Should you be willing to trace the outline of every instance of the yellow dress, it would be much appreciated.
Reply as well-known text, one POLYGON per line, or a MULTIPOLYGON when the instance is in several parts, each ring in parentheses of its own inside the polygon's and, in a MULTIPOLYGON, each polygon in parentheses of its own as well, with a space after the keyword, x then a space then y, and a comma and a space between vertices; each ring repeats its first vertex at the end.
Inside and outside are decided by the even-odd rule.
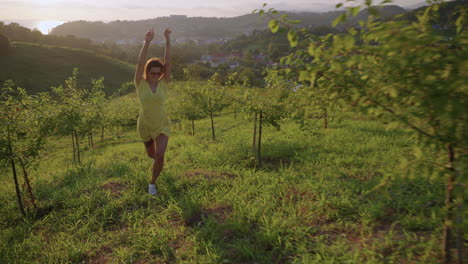
POLYGON ((158 82, 158 86, 155 93, 153 93, 147 81, 142 79, 138 85, 135 83, 137 93, 140 103, 140 108, 137 126, 138 135, 143 142, 147 142, 151 139, 155 139, 159 134, 163 134, 170 137, 170 119, 167 112, 165 104, 166 100, 166 92, 168 84, 165 80, 161 80, 158 82))

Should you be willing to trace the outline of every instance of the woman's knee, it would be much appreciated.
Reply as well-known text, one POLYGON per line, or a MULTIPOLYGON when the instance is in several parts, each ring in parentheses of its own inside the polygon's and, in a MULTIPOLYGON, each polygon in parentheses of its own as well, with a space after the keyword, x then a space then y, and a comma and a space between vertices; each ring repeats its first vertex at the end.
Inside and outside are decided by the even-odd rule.
POLYGON ((155 151, 156 153, 155 149, 154 142, 155 141, 151 140, 147 142, 144 142, 146 151, 148 156, 149 157, 153 159, 155 159, 155 151))
POLYGON ((148 150, 147 151, 147 156, 152 159, 155 159, 156 158, 155 155, 154 151, 148 150))

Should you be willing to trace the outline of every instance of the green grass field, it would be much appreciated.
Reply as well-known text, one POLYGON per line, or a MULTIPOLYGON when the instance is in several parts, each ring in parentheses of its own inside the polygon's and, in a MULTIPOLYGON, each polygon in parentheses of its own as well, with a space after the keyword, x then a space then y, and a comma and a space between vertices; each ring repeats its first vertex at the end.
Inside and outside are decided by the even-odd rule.
POLYGON ((51 138, 35 171, 31 171, 35 194, 42 210, 24 220, 18 209, 10 167, 2 168, 0 194, 0 263, 438 263, 445 187, 442 180, 432 179, 421 173, 405 179, 404 171, 397 169, 401 157, 412 157, 413 140, 400 130, 388 130, 378 121, 354 120, 332 121, 328 129, 317 128, 302 132, 295 123, 285 122, 280 130, 268 127, 264 130, 263 147, 264 167, 255 169, 251 151, 251 124, 246 123, 230 130, 226 129, 244 121, 227 114, 216 118, 217 142, 211 142, 209 120, 196 121, 196 136, 188 136, 189 127, 180 130, 174 125, 166 156, 166 166, 157 183, 159 196, 153 197, 146 193, 151 163, 136 135, 136 128, 126 128, 117 136, 109 137, 93 151, 85 146, 83 166, 73 167, 70 138, 51 138), (396 178, 381 188, 375 189, 388 174, 396 178))

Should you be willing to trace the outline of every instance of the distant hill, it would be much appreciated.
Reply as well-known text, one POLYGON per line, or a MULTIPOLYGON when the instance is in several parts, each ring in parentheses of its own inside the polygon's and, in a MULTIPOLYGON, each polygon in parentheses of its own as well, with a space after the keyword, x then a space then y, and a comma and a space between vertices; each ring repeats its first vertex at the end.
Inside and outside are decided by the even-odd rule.
MULTIPOLYGON (((175 16, 165 17, 161 17, 153 19, 136 21, 115 21, 107 23, 101 22, 76 21, 63 24, 53 29, 51 34, 56 35, 74 35, 78 37, 90 38, 95 41, 112 41, 121 44, 132 44, 141 42, 145 33, 149 28, 153 27, 157 33, 156 41, 162 41, 162 33, 165 28, 170 27, 173 32, 173 38, 177 41, 183 42, 190 39, 201 43, 218 42, 223 39, 231 39, 241 34, 249 34, 255 30, 263 30, 267 28, 269 17, 256 14, 248 14, 246 15, 230 18, 200 17, 175 16)), ((286 12, 281 12, 277 15, 287 14, 291 20, 302 20, 302 24, 311 27, 330 26, 334 19, 345 11, 332 11, 323 13, 307 12, 296 13, 286 12)), ((383 17, 387 17, 406 12, 402 7, 388 5, 381 8, 380 12, 383 17)), ((361 11, 360 17, 364 18, 367 17, 365 11, 361 11)))
POLYGON ((91 79, 95 78, 104 77, 105 91, 107 94, 111 94, 121 87, 122 83, 133 80, 134 66, 130 64, 107 57, 98 55, 92 52, 83 50, 27 43, 12 43, 12 48, 5 56, 0 59, 0 86, 5 81, 9 79, 13 80, 16 84, 31 93, 50 91, 50 87, 61 85, 71 74, 74 67, 79 68, 78 87, 87 88, 91 87, 91 79))
POLYGON ((404 6, 405 9, 411 10, 415 9, 425 6, 429 5, 425 2, 422 2, 420 3, 407 6, 404 6))
MULTIPOLYGON (((437 12, 439 16, 438 20, 432 21, 433 24, 446 25, 444 26, 454 27, 455 20, 460 16, 456 12, 458 8, 468 9, 468 0, 456 0, 447 2, 441 5, 437 12)), ((428 7, 422 6, 404 14, 403 18, 408 20, 415 21, 417 20, 416 15, 422 12, 428 7)))

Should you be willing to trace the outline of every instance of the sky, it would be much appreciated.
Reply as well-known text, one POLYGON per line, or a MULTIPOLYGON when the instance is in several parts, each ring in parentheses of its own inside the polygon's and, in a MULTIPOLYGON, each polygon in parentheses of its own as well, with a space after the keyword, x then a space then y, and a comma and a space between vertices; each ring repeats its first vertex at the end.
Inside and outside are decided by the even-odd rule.
MULTIPOLYGON (((346 1, 344 0, 190 0, 167 0, 165 1, 157 0, 44 0, 0 0, 0 21, 11 20, 39 20, 62 21, 84 20, 93 21, 134 20, 139 20, 172 15, 179 15, 211 17, 231 17, 238 16, 250 13, 255 9, 261 8, 263 3, 267 3, 269 8, 274 8, 278 10, 297 11, 326 11, 333 10, 336 4, 346 1)), ((394 0, 394 4, 402 6, 408 6, 426 1, 424 0, 394 0)), ((374 0, 373 2, 377 3, 384 0, 374 0)), ((364 0, 355 0, 361 4, 364 0)))

